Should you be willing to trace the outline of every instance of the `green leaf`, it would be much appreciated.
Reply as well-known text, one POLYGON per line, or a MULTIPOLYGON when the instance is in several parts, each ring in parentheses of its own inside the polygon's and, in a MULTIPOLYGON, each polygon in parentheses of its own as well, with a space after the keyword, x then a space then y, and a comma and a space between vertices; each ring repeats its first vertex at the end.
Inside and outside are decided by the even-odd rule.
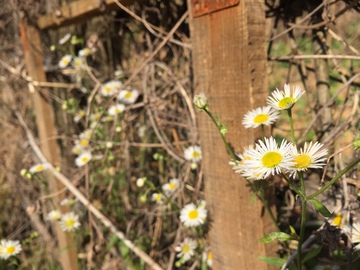
POLYGON ((270 243, 276 240, 283 241, 294 239, 293 236, 290 235, 282 232, 274 232, 267 235, 260 239, 258 240, 262 243, 270 243))
POLYGON ((292 235, 297 236, 296 230, 290 225, 289 226, 290 230, 292 235))
POLYGON ((278 266, 276 267, 281 267, 286 263, 286 259, 282 258, 274 257, 268 257, 260 256, 259 258, 260 260, 265 262, 271 265, 278 266))
POLYGON ((315 257, 321 252, 322 248, 322 246, 318 246, 318 247, 313 248, 311 251, 306 254, 302 261, 302 263, 304 263, 309 260, 315 257))
POLYGON ((315 199, 310 199, 312 200, 309 200, 314 206, 317 211, 325 217, 331 217, 332 215, 332 213, 319 201, 315 199))

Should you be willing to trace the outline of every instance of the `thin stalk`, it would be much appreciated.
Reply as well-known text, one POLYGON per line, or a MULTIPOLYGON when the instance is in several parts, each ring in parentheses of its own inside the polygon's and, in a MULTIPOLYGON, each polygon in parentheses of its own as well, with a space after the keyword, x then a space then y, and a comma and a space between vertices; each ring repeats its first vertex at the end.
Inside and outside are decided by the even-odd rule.
POLYGON ((300 197, 305 198, 306 196, 302 193, 301 189, 300 189, 295 185, 291 183, 290 179, 288 179, 284 173, 281 173, 281 176, 285 179, 288 184, 300 197))
POLYGON ((262 133, 262 140, 264 143, 265 137, 265 127, 262 123, 261 127, 262 133))
POLYGON ((302 245, 304 240, 305 230, 306 217, 307 212, 307 208, 306 191, 304 182, 303 173, 301 172, 298 173, 299 176, 301 195, 299 194, 301 196, 302 204, 302 208, 300 233, 298 245, 298 270, 301 270, 302 268, 301 260, 302 250, 302 245))
POLYGON ((360 157, 351 162, 346 168, 345 168, 341 171, 330 181, 315 193, 307 197, 306 199, 309 200, 313 199, 320 194, 330 187, 339 179, 352 168, 357 164, 360 162, 360 157))
MULTIPOLYGON (((261 201, 262 202, 272 221, 278 230, 279 231, 280 231, 275 217, 266 201, 262 192, 263 191, 257 192, 256 192, 256 188, 254 184, 246 178, 247 184, 251 187, 252 191, 257 193, 258 196, 261 201)), ((224 134, 220 131, 221 126, 219 125, 211 113, 211 112, 204 108, 204 110, 208 115, 211 119, 218 129, 222 139, 224 143, 228 153, 235 164, 238 164, 238 161, 236 159, 234 154, 225 138, 224 134)))
POLYGON ((296 140, 294 131, 294 127, 293 123, 292 114, 291 108, 287 109, 287 110, 289 118, 290 125, 291 131, 292 140, 294 145, 296 145, 296 140))

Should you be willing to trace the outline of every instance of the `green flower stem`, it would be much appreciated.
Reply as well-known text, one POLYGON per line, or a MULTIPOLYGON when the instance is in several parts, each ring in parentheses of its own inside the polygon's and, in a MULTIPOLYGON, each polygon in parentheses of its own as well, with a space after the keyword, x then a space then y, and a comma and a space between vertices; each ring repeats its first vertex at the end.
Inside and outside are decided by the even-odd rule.
POLYGON ((299 174, 300 188, 302 195, 298 194, 301 196, 302 203, 301 216, 301 223, 299 240, 298 245, 298 270, 301 270, 302 268, 301 261, 302 249, 302 245, 304 240, 305 230, 306 217, 307 211, 307 207, 306 190, 304 182, 303 173, 299 171, 298 176, 299 174))
POLYGON ((345 168, 341 171, 330 181, 315 193, 305 198, 308 200, 314 199, 317 196, 322 193, 330 187, 339 179, 352 168, 360 162, 360 157, 351 162, 346 168, 345 168))
POLYGON ((301 189, 300 189, 295 185, 291 183, 290 179, 288 179, 284 173, 281 173, 281 175, 286 181, 291 188, 302 198, 306 198, 306 196, 302 193, 301 189))
MULTIPOLYGON (((251 188, 253 192, 257 194, 269 215, 272 221, 278 230, 279 231, 281 230, 278 226, 276 219, 271 210, 266 200, 265 199, 262 191, 256 192, 256 188, 254 184, 250 181, 247 178, 246 180, 248 184, 251 188)), ((204 110, 211 119, 218 129, 222 139, 226 147, 228 153, 235 164, 238 164, 238 161, 236 159, 234 154, 225 138, 224 133, 220 132, 221 124, 220 126, 211 113, 207 108, 204 108, 204 110)))
POLYGON ((236 164, 237 164, 237 161, 234 154, 226 140, 224 134, 220 132, 220 129, 221 127, 217 122, 211 113, 205 107, 204 110, 208 115, 211 119, 218 129, 222 139, 226 147, 226 149, 228 153, 231 157, 232 161, 236 164))
POLYGON ((262 140, 264 143, 265 139, 265 127, 262 123, 261 127, 262 133, 262 140))
POLYGON ((287 110, 289 118, 290 126, 291 130, 291 134, 294 146, 295 144, 296 146, 296 140, 294 131, 294 127, 293 123, 292 114, 291 108, 287 109, 287 110))

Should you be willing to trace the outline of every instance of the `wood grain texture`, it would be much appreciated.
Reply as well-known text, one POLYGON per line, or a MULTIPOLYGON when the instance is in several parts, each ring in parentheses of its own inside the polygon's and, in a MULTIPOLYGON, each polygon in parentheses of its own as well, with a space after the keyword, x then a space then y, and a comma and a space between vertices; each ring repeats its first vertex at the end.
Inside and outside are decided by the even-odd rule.
MULTIPOLYGON (((259 0, 241 0, 238 6, 230 8, 197 18, 192 18, 190 24, 193 53, 193 60, 195 93, 204 92, 209 99, 210 109, 213 113, 218 113, 222 122, 227 125, 229 132, 226 137, 236 152, 242 152, 244 146, 254 143, 255 139, 260 137, 260 132, 252 130, 245 130, 241 123, 244 114, 254 108, 265 105, 268 92, 267 87, 267 79, 265 21, 265 16, 263 2, 259 0)), ((204 113, 198 113, 199 130, 203 155, 203 166, 205 177, 205 193, 211 221, 210 240, 213 253, 213 269, 272 269, 259 260, 257 256, 269 256, 274 255, 274 246, 266 246, 257 241, 268 232, 276 230, 267 215, 263 215, 261 203, 258 201, 250 206, 252 193, 244 180, 239 174, 235 174, 229 164, 230 158, 226 151, 216 127, 204 113)))
MULTIPOLYGON (((60 158, 58 146, 55 139, 56 137, 56 131, 53 112, 51 102, 47 90, 43 88, 41 92, 37 89, 32 95, 33 103, 40 142, 39 143, 43 152, 46 157, 53 165, 58 166, 60 165, 60 158)), ((46 81, 46 76, 43 67, 43 62, 40 36, 38 30, 34 27, 26 24, 23 20, 20 25, 20 29, 25 58, 26 67, 33 80, 44 82, 46 81)), ((77 255, 75 243, 73 237, 68 233, 62 231, 60 227, 55 224, 54 229, 57 238, 58 246, 58 259, 62 266, 62 269, 74 270, 78 269, 77 264, 77 255)), ((48 173, 47 177, 49 188, 51 193, 57 193, 65 187, 62 184, 48 173)), ((52 198, 56 205, 59 205, 59 200, 66 194, 62 193, 57 197, 52 198)), ((62 208, 62 212, 69 209, 62 208)))
MULTIPOLYGON (((116 4, 114 0, 78 0, 63 6, 59 9, 40 17, 37 21, 37 26, 42 30, 52 28, 56 28, 83 22, 93 16, 98 15, 105 11, 112 10, 120 9, 116 4)), ((134 0, 123 0, 120 2, 124 5, 129 5, 135 2, 134 0)))

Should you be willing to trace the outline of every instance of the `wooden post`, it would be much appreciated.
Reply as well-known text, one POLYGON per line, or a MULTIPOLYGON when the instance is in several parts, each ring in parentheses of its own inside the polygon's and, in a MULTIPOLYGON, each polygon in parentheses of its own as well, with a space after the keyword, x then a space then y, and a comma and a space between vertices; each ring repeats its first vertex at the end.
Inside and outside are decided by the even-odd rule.
MULTIPOLYGON (((219 114, 222 123, 226 124, 228 128, 227 139, 236 152, 243 152, 243 147, 254 143, 261 135, 259 130, 245 130, 241 123, 244 114, 254 108, 265 105, 268 93, 264 2, 260 0, 240 0, 237 5, 213 12, 197 17, 191 16, 190 26, 193 52, 193 60, 195 93, 204 92, 209 100, 210 111, 219 114)), ((213 269, 219 270, 248 269, 270 269, 271 267, 260 261, 258 256, 274 256, 274 245, 264 245, 258 240, 268 233, 276 230, 268 215, 263 210, 260 201, 250 204, 252 193, 243 178, 234 172, 229 164, 230 158, 216 128, 205 113, 198 113, 200 138, 203 155, 203 162, 205 194, 211 222, 209 237, 213 255, 213 269)), ((193 1, 188 1, 190 12, 194 15, 194 8, 200 9, 202 4, 210 1, 193 1)))
MULTIPOLYGON (((55 165, 60 165, 60 159, 59 150, 56 141, 56 132, 52 107, 50 98, 48 94, 48 89, 42 88, 41 92, 37 88, 32 94, 41 149, 48 160, 55 165)), ((43 64, 42 51, 40 37, 38 30, 34 27, 28 24, 23 20, 20 25, 20 29, 27 70, 34 81, 38 81, 42 82, 46 81, 46 75, 43 68, 43 64)), ((77 264, 77 254, 74 240, 69 233, 63 232, 58 224, 53 227, 57 237, 58 247, 58 259, 63 269, 72 270, 78 269, 77 264)), ((50 175, 47 176, 50 192, 57 193, 65 187, 60 182, 50 175)), ((59 205, 58 201, 60 197, 54 197, 53 199, 56 205, 59 205)), ((61 192, 59 196, 65 196, 61 192)))

